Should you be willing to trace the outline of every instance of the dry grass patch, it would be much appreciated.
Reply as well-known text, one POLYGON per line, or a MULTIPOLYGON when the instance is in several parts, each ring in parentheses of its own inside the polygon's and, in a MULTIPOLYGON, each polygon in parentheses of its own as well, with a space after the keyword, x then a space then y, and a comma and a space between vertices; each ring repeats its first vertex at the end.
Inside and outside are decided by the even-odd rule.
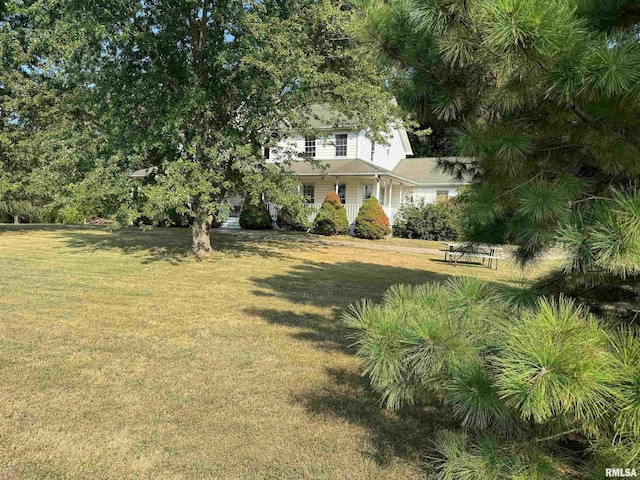
POLYGON ((376 396, 370 392, 350 351, 339 317, 344 306, 363 297, 378 298, 391 284, 445 279, 452 274, 476 275, 501 283, 517 277, 512 267, 495 272, 481 267, 450 267, 434 257, 353 248, 223 236, 213 238, 218 250, 208 261, 197 261, 188 255, 189 232, 177 229, 110 233, 100 227, 0 227, 0 417, 0 479, 259 478, 408 478, 421 474, 420 452, 428 442, 430 429, 446 421, 430 410, 417 409, 394 413, 378 409, 376 396))

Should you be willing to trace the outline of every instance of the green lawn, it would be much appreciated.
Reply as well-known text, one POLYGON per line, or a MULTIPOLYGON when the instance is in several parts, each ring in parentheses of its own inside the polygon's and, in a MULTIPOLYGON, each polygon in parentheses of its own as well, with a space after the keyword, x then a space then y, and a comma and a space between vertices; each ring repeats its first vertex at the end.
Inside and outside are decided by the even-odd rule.
POLYGON ((397 414, 379 409, 376 395, 368 390, 339 319, 343 307, 363 297, 379 299, 388 286, 401 282, 444 281, 452 274, 480 276, 494 282, 510 282, 520 275, 509 265, 497 272, 478 266, 448 266, 439 257, 347 247, 220 235, 213 237, 217 251, 209 260, 197 261, 188 255, 189 232, 177 229, 110 233, 99 227, 0 226, 0 479, 64 479, 321 478, 410 478, 422 472, 421 458, 433 430, 448 422, 433 409, 408 409, 397 414))
POLYGON ((277 232, 278 235, 283 235, 306 239, 339 242, 345 242, 375 245, 380 245, 417 248, 430 249, 441 249, 446 248, 442 241, 438 241, 414 239, 410 239, 395 237, 387 238, 373 241, 364 239, 349 235, 341 235, 329 237, 309 233, 291 232, 277 232))

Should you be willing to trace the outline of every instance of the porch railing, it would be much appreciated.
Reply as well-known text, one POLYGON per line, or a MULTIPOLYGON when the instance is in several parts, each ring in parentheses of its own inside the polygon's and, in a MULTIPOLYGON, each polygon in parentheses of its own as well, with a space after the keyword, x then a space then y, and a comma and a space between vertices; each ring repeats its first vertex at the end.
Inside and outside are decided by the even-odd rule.
MULTIPOLYGON (((360 204, 343 204, 347 214, 347 218, 350 224, 354 222, 359 212, 360 204)), ((394 223, 397 210, 395 207, 385 207, 383 209, 389 218, 391 224, 393 225, 394 223)), ((277 221, 277 215, 280 205, 269 203, 267 205, 270 214, 273 220, 277 221)), ((318 210, 320 209, 321 205, 320 203, 306 204, 314 210, 310 216, 310 221, 314 220, 318 210)))

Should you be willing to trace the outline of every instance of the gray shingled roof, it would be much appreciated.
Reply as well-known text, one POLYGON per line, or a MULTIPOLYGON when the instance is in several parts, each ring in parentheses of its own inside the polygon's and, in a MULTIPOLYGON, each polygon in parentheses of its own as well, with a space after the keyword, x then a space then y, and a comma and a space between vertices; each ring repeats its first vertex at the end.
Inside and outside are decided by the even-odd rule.
POLYGON ((423 185, 426 184, 463 184, 464 182, 457 179, 451 175, 442 171, 437 164, 438 158, 432 157, 427 158, 409 158, 401 160, 393 171, 397 175, 411 180, 417 184, 423 185))
POLYGON ((337 159, 321 161, 321 166, 315 166, 303 161, 292 162, 290 169, 294 174, 303 176, 316 175, 336 176, 345 175, 386 175, 418 185, 459 184, 466 183, 442 171, 437 165, 437 158, 409 158, 401 160, 393 171, 386 170, 368 162, 356 159, 337 159), (326 165, 326 169, 321 168, 326 165))
POLYGON ((298 161, 292 162, 290 169, 294 173, 298 175, 330 175, 343 174, 347 175, 389 173, 387 170, 382 169, 364 161, 356 159, 335 159, 333 160, 322 160, 319 167, 304 161, 298 161))

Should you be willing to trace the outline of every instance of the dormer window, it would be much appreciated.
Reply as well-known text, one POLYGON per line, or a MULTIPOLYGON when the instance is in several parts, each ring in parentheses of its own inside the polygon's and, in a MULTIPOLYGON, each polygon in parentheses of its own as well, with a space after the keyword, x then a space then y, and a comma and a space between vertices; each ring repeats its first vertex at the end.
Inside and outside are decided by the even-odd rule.
POLYGON ((305 137, 305 154, 310 157, 315 157, 316 155, 316 138, 314 137, 305 137))
POLYGON ((348 134, 335 134, 335 145, 336 151, 335 153, 336 157, 343 157, 347 156, 347 144, 348 134))

